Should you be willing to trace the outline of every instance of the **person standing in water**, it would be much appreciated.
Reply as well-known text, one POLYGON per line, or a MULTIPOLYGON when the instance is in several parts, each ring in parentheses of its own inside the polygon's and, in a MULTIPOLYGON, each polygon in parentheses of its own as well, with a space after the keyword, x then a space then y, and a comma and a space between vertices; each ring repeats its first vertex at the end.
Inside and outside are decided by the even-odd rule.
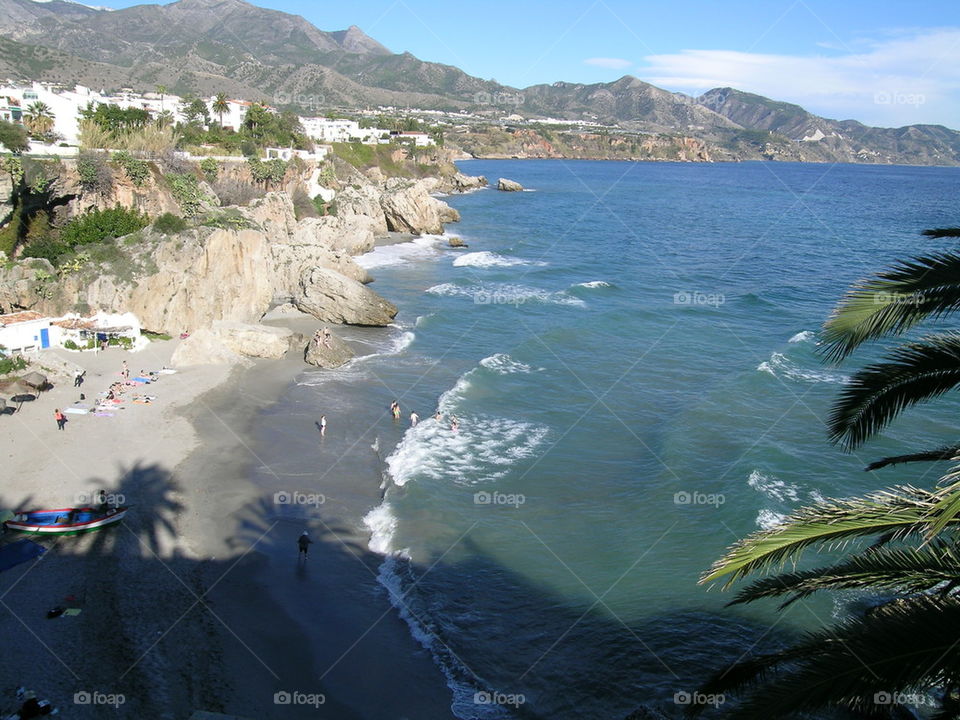
POLYGON ((322 415, 319 422, 320 435, 324 437, 327 424, 326 420, 325 415, 322 415))
POLYGON ((390 406, 391 412, 395 420, 399 420, 401 416, 401 410, 398 401, 394 400, 390 406))
POLYGON ((411 427, 415 427, 419 421, 419 417, 415 411, 412 411, 410 415, 410 423, 411 427))
POLYGON ((451 416, 450 427, 452 432, 458 432, 459 426, 459 421, 455 415, 451 416))
POLYGON ((298 560, 302 554, 305 560, 307 558, 309 545, 313 542, 309 536, 307 530, 304 530, 298 540, 298 560))

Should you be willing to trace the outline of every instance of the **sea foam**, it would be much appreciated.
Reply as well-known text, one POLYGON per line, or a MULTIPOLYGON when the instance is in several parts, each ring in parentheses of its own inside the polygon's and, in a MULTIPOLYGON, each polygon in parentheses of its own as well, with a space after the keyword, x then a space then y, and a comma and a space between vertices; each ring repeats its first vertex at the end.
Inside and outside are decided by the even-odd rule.
POLYGON ((545 266, 546 262, 523 260, 523 259, 507 257, 490 251, 479 251, 465 254, 459 256, 453 262, 453 267, 474 267, 478 268, 495 267, 505 267, 527 265, 545 266))
POLYGON ((827 371, 802 368, 788 358, 782 353, 774 352, 767 361, 761 362, 756 369, 761 372, 767 373, 775 377, 807 382, 844 384, 849 381, 849 376, 841 373, 827 371))

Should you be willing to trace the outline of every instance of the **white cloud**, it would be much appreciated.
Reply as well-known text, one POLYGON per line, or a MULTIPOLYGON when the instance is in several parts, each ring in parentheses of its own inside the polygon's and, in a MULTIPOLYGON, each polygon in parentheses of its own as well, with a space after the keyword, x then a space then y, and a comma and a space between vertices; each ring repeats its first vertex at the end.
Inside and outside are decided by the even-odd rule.
POLYGON ((697 95, 710 88, 727 86, 802 105, 813 112, 840 119, 853 118, 870 124, 892 126, 916 123, 938 123, 958 128, 960 123, 960 28, 938 28, 915 31, 871 42, 861 49, 806 56, 763 54, 725 50, 685 50, 678 53, 647 56, 639 77, 656 85, 697 95))
POLYGON ((634 63, 628 60, 619 58, 607 58, 600 57, 596 58, 591 58, 584 60, 584 63, 588 65, 610 69, 621 70, 630 66, 634 63))

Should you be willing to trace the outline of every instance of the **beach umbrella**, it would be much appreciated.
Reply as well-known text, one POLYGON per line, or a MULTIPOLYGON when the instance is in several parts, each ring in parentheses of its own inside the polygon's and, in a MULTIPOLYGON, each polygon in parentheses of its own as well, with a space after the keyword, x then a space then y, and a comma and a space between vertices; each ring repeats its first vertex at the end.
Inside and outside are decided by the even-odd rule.
POLYGON ((47 376, 35 371, 27 374, 20 379, 26 385, 34 388, 41 389, 47 385, 47 376))
POLYGON ((9 399, 10 403, 17 403, 19 408, 22 403, 36 400, 36 391, 26 386, 22 378, 7 388, 7 392, 11 395, 9 399))
POLYGON ((3 414, 6 409, 7 405, 7 403, 5 399, 4 398, 0 398, 0 414, 3 414))

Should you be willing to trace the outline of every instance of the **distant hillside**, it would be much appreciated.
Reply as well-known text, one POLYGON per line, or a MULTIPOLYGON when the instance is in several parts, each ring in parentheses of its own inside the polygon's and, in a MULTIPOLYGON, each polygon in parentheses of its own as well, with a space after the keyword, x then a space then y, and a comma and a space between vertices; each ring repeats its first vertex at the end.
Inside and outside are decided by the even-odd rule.
POLYGON ((697 99, 672 93, 629 76, 610 83, 589 84, 557 83, 518 89, 474 77, 453 66, 422 61, 409 53, 395 54, 354 26, 337 32, 323 32, 299 16, 255 6, 241 0, 182 0, 166 5, 140 5, 117 11, 100 10, 65 1, 0 0, 0 76, 45 80, 109 90, 128 85, 144 92, 164 84, 171 93, 208 95, 221 92, 315 113, 334 107, 390 106, 487 112, 492 119, 516 113, 528 117, 556 117, 579 121, 594 120, 635 133, 665 134, 707 142, 714 159, 772 158, 819 161, 960 165, 960 133, 940 126, 915 125, 897 129, 870 128, 854 121, 837 121, 818 117, 800 107, 727 88, 714 89, 697 99))

